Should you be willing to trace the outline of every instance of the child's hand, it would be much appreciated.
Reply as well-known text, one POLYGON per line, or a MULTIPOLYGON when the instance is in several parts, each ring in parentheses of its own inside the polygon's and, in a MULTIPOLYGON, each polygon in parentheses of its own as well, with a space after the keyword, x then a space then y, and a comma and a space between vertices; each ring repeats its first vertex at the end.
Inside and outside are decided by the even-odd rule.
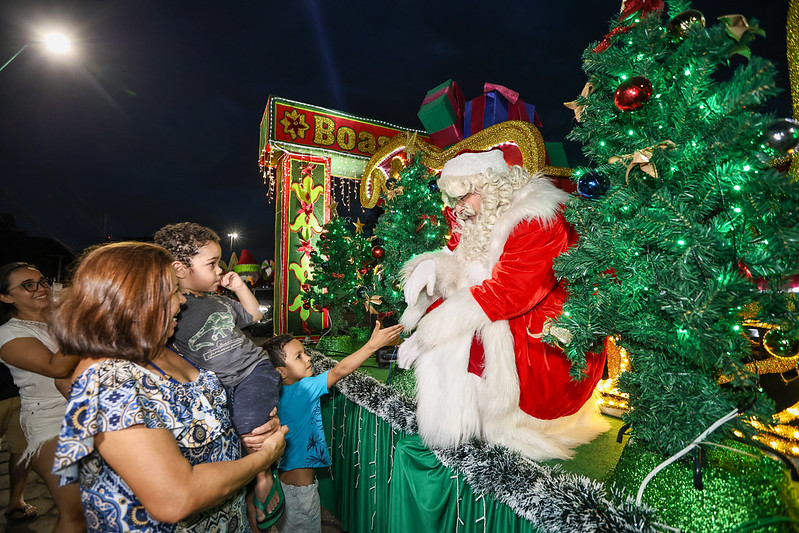
POLYGON ((378 320, 368 343, 375 351, 384 346, 392 344, 396 344, 404 327, 400 324, 386 328, 381 328, 381 324, 378 320))
POLYGON ((228 289, 235 292, 246 286, 246 284, 239 275, 238 273, 232 271, 227 273, 221 278, 220 282, 220 286, 228 289))

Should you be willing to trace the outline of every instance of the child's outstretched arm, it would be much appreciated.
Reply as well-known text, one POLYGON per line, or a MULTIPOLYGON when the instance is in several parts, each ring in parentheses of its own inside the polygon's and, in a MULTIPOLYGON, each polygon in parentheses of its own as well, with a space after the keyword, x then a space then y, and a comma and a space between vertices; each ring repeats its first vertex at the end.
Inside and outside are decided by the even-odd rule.
POLYGON ((238 273, 232 271, 225 274, 220 281, 221 286, 230 290, 235 293, 239 301, 244 308, 252 317, 253 322, 258 322, 263 316, 259 309, 259 305, 257 300, 252 292, 247 285, 241 278, 238 273))
POLYGON ((364 346, 352 354, 343 359, 334 367, 329 371, 327 383, 329 389, 331 387, 341 379, 349 375, 359 367, 375 352, 380 348, 384 346, 396 343, 398 340, 403 328, 400 324, 386 328, 382 328, 380 322, 378 321, 372 333, 371 337, 364 346))

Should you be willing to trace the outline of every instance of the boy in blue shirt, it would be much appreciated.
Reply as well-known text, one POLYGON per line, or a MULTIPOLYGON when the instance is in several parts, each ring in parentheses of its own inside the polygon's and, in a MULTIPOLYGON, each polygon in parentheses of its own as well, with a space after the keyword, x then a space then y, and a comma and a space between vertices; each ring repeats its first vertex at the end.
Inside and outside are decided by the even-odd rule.
POLYGON ((301 343, 290 335, 282 335, 269 340, 262 345, 274 367, 282 376, 283 384, 278 405, 278 413, 281 423, 288 426, 289 432, 286 436, 286 449, 278 467, 286 504, 284 514, 277 525, 281 533, 308 533, 321 531, 321 512, 315 469, 329 466, 331 462, 325 439, 322 422, 320 398, 336 383, 353 372, 381 347, 397 342, 402 331, 402 324, 382 329, 378 321, 370 338, 362 348, 342 360, 327 372, 314 376, 310 358, 301 343))

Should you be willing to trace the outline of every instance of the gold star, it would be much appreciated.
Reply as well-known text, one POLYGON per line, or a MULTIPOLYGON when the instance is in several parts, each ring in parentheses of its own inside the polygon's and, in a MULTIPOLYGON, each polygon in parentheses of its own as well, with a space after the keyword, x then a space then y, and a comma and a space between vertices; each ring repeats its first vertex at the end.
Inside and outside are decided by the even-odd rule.
POLYGON ((360 218, 357 218, 357 221, 354 223, 355 227, 355 232, 359 234, 359 233, 363 233, 364 228, 365 224, 360 221, 360 218))
POLYGON ((339 217, 337 210, 338 206, 338 202, 332 201, 331 199, 330 206, 330 218, 331 220, 339 217))

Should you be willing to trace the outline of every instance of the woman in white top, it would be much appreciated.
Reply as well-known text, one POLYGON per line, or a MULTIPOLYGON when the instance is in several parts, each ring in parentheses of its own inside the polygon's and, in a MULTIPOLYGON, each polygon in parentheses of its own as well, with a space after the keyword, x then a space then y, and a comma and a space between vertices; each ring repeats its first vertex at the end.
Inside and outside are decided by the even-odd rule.
POLYGON ((67 533, 85 531, 85 523, 77 484, 59 486, 59 478, 52 473, 53 458, 67 403, 66 399, 56 386, 54 379, 68 377, 78 360, 74 357, 61 355, 48 330, 50 307, 50 283, 34 265, 18 262, 0 267, 0 302, 2 314, 0 320, 0 360, 8 366, 19 389, 21 401, 20 420, 28 445, 22 460, 31 461, 32 468, 46 483, 59 511, 59 517, 52 531, 67 533))

